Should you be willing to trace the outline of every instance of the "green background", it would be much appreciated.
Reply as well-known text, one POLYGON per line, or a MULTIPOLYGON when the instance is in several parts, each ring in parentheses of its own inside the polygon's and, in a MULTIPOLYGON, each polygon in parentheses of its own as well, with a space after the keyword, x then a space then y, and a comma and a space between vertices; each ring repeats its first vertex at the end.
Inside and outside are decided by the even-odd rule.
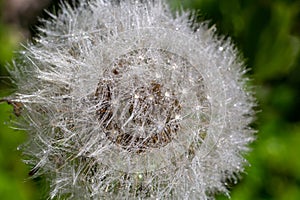
MULTIPOLYGON (((259 104, 257 118, 253 126, 258 129, 257 140, 251 145, 252 150, 247 157, 251 165, 241 179, 238 184, 231 188, 231 200, 300 200, 300 68, 300 1, 290 0, 169 0, 172 9, 185 9, 200 10, 197 20, 209 20, 211 25, 216 24, 219 34, 231 37, 233 41, 240 50, 246 60, 252 82, 255 87, 256 96, 259 104)), ((40 181, 28 179, 29 168, 22 162, 21 154, 17 150, 18 145, 26 141, 26 134, 20 131, 11 130, 6 123, 12 116, 12 107, 3 102, 0 106, 0 199, 7 200, 22 200, 43 199, 42 194, 46 187, 40 181)), ((0 95, 5 96, 13 91, 4 65, 11 60, 14 50, 19 48, 18 43, 20 37, 12 27, 0 22, 0 95)), ((216 199, 227 199, 222 194, 216 199)))

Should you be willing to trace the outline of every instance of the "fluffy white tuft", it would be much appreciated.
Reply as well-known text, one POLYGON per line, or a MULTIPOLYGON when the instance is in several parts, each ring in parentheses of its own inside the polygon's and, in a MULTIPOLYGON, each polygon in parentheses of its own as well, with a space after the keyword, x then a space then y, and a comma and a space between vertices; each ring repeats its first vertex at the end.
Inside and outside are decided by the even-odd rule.
POLYGON ((252 121, 254 101, 252 95, 246 88, 245 70, 236 50, 229 41, 216 38, 214 27, 208 28, 206 24, 199 24, 196 31, 192 30, 189 13, 184 12, 176 17, 172 15, 167 5, 157 0, 146 3, 126 0, 117 3, 101 0, 94 0, 87 3, 82 3, 75 10, 66 4, 62 6, 61 13, 46 22, 44 27, 40 29, 41 35, 34 44, 27 44, 26 50, 22 51, 11 73, 18 88, 11 101, 22 107, 19 126, 26 129, 30 136, 29 144, 24 145, 24 152, 31 157, 27 162, 35 167, 30 173, 35 176, 46 173, 51 185, 50 198, 75 199, 212 199, 216 192, 228 193, 226 185, 231 181, 235 181, 246 163, 243 154, 248 151, 247 145, 254 139, 253 132, 249 125, 252 121))

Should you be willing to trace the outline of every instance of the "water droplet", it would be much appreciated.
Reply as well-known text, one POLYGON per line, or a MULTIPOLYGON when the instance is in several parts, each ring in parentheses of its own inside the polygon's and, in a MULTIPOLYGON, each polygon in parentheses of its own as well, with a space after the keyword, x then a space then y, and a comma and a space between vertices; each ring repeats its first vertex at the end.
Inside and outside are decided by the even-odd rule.
POLYGON ((158 124, 157 127, 157 131, 160 132, 164 129, 164 125, 162 124, 158 124))
POLYGON ((185 88, 183 88, 181 92, 183 93, 181 94, 187 94, 188 90, 185 88))
POLYGON ((115 99, 114 99, 111 101, 112 105, 116 105, 114 106, 118 105, 118 101, 115 99))
POLYGON ((220 46, 219 49, 219 51, 223 51, 224 49, 224 47, 220 46))
POLYGON ((176 115, 175 116, 175 120, 178 120, 182 117, 178 114, 176 115))
POLYGON ((144 127, 143 126, 139 126, 138 129, 139 132, 144 132, 144 127))
POLYGON ((157 79, 161 78, 161 75, 158 73, 156 73, 155 76, 157 79))
POLYGON ((155 98, 153 97, 155 96, 151 95, 147 98, 151 101, 155 98))
POLYGON ((169 92, 165 92, 165 97, 170 97, 170 93, 169 92))
POLYGON ((194 108, 198 111, 202 109, 202 106, 200 105, 198 105, 194 108))

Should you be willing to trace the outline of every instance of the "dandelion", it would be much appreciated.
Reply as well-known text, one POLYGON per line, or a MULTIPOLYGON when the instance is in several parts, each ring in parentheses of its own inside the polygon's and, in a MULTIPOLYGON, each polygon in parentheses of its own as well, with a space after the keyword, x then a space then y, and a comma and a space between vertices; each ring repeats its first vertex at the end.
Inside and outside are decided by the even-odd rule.
POLYGON ((34 177, 45 173, 50 183, 50 198, 75 199, 213 199, 214 193, 229 193, 227 185, 230 180, 236 181, 247 163, 243 156, 248 150, 248 145, 253 139, 253 130, 248 126, 252 121, 254 101, 251 93, 246 87, 246 82, 244 65, 236 50, 228 39, 224 40, 215 36, 215 28, 203 23, 198 24, 192 23, 191 14, 185 11, 173 17, 166 3, 156 0, 149 2, 124 0, 119 3, 101 0, 94 0, 87 3, 82 3, 75 9, 65 3, 58 15, 51 15, 52 19, 44 22, 44 27, 40 29, 40 37, 20 52, 13 67, 10 71, 17 90, 7 101, 14 106, 18 121, 17 126, 26 130, 30 137, 27 144, 23 145, 22 149, 27 158, 26 162, 34 167, 29 173, 34 177))

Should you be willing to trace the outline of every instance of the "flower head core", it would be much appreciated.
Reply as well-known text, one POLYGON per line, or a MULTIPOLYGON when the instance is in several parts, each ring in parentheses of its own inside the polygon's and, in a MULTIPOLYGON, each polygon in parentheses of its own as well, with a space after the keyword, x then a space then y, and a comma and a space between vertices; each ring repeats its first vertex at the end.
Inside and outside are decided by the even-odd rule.
MULTIPOLYGON (((128 53, 117 58, 113 61, 112 65, 105 73, 104 79, 100 81, 94 96, 96 100, 97 114, 99 122, 108 138, 115 144, 131 152, 141 153, 147 151, 147 149, 164 147, 180 134, 181 123, 184 119, 196 114, 190 110, 183 113, 182 107, 187 97, 186 85, 190 79, 198 82, 193 85, 194 104, 202 105, 202 110, 197 111, 202 118, 199 122, 199 126, 203 127, 207 126, 209 113, 205 113, 204 109, 209 110, 209 103, 206 98, 203 89, 202 77, 198 74, 194 75, 192 73, 194 67, 189 64, 187 60, 167 51, 152 49, 139 49, 128 53), (178 91, 174 90, 174 86, 182 88, 178 91), (178 65, 188 69, 184 71, 178 65), (146 76, 142 79, 139 77, 146 76)), ((197 132, 198 127, 193 131, 197 132)))
POLYGON ((254 101, 251 93, 246 87, 247 80, 244 75, 243 63, 229 40, 218 39, 215 35, 214 27, 210 28, 205 24, 198 24, 196 28, 191 26, 190 13, 184 12, 174 18, 166 3, 156 0, 148 2, 124 0, 118 3, 100 0, 92 0, 88 3, 82 3, 75 9, 68 5, 62 5, 61 13, 46 22, 34 44, 28 44, 25 50, 20 52, 11 73, 18 88, 16 93, 11 96, 9 102, 20 106, 17 126, 26 129, 30 137, 23 149, 28 158, 28 163, 34 167, 30 174, 34 176, 46 173, 51 187, 50 198, 75 199, 212 199, 215 192, 229 193, 226 185, 229 180, 237 180, 236 175, 242 172, 246 162, 242 155, 248 151, 247 145, 253 140, 253 131, 249 126, 252 120, 254 101))

